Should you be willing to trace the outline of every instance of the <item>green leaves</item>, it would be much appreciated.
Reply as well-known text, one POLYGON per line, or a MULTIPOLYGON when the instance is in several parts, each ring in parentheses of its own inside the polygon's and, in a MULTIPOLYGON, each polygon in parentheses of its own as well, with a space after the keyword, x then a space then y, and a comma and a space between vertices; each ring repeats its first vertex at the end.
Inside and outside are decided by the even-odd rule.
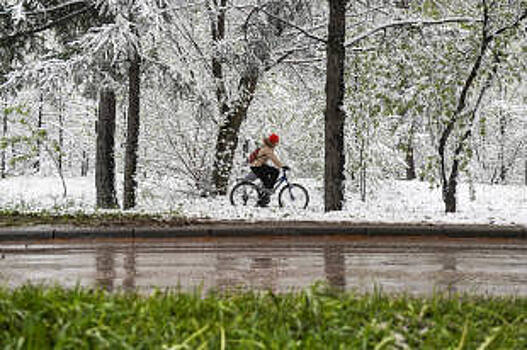
POLYGON ((29 111, 27 107, 23 105, 14 105, 16 106, 5 107, 3 111, 6 116, 8 116, 12 114, 16 114, 22 116, 27 116, 29 113, 29 111))
POLYGON ((423 8, 423 14, 431 18, 439 18, 441 15, 441 13, 437 3, 437 1, 430 0, 427 0, 423 1, 422 10, 423 8))

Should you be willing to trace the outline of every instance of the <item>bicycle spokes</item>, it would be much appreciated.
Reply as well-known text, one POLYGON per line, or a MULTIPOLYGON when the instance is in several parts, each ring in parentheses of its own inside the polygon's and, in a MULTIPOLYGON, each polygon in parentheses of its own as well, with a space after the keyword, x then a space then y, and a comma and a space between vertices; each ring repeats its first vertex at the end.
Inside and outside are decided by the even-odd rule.
POLYGON ((288 207, 302 209, 307 207, 309 200, 309 196, 307 190, 302 186, 298 184, 289 184, 283 188, 280 192, 279 197, 279 205, 282 207, 288 207))
POLYGON ((237 206, 254 206, 258 203, 259 197, 259 192, 257 186, 252 183, 248 182, 241 182, 235 186, 231 192, 230 197, 231 204, 237 206))

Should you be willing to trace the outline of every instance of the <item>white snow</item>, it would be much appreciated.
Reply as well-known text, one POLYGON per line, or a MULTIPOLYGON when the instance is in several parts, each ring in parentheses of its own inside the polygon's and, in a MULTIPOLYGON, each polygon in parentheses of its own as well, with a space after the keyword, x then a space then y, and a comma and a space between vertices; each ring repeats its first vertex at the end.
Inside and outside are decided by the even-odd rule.
MULTIPOLYGON (((184 186, 181 182, 168 178, 155 181, 144 179, 139 181, 138 204, 134 212, 171 215, 180 214, 193 218, 206 218, 222 220, 286 220, 367 222, 378 223, 419 223, 442 224, 454 223, 473 224, 522 225, 527 227, 527 186, 474 184, 476 196, 474 201, 470 200, 468 184, 458 185, 457 213, 445 214, 440 188, 430 188, 429 183, 417 181, 389 181, 382 183, 375 193, 369 194, 364 202, 360 200, 360 194, 347 190, 345 207, 343 211, 325 213, 323 203, 323 182, 310 179, 295 180, 305 185, 309 190, 311 198, 309 207, 304 210, 279 209, 275 193, 269 208, 241 208, 232 206, 227 197, 222 196, 203 198, 189 190, 181 191, 184 186)), ((63 190, 60 180, 56 177, 19 176, 0 180, 0 209, 27 211, 46 211, 59 213, 80 211, 90 213, 95 211, 95 193, 94 176, 66 178, 68 194, 66 198, 61 197, 63 190)), ((121 189, 118 185, 118 197, 121 201, 121 189)))

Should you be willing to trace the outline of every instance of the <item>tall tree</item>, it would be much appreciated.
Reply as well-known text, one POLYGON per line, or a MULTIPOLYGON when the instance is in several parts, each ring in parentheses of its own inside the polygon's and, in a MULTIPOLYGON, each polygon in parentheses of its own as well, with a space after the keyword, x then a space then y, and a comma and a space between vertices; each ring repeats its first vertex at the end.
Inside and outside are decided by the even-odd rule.
MULTIPOLYGON (((124 175, 123 204, 123 208, 128 209, 133 208, 136 204, 136 196, 137 182, 136 177, 138 154, 139 131, 140 121, 140 63, 139 42, 137 41, 132 47, 129 53, 128 84, 128 113, 127 126, 124 175)), ((136 38, 138 33, 137 24, 130 30, 136 38)), ((130 22, 134 23, 133 9, 129 11, 130 15, 130 22)))
MULTIPOLYGON (((126 209, 135 206, 137 157, 139 126, 139 93, 141 56, 138 35, 138 25, 140 18, 158 15, 156 3, 146 0, 135 0, 115 2, 101 0, 96 2, 80 1, 53 0, 45 4, 38 2, 30 12, 25 13, 29 19, 18 31, 14 31, 0 37, 0 44, 7 43, 36 35, 42 31, 55 27, 62 42, 70 42, 59 55, 61 59, 68 59, 72 57, 93 69, 92 73, 99 76, 104 81, 120 81, 117 61, 126 53, 129 61, 128 76, 128 88, 129 104, 125 160, 123 204, 126 209), (130 15, 126 19, 122 14, 126 12, 130 15), (149 7, 149 11, 143 10, 149 7), (87 14, 93 15, 87 18, 87 14)), ((115 130, 102 131, 101 128, 107 125, 115 127, 115 120, 109 121, 115 111, 109 113, 109 109, 115 109, 115 102, 111 102, 109 87, 101 87, 99 104, 104 110, 99 113, 98 131, 103 136, 97 138, 96 150, 112 149, 108 155, 96 157, 96 161, 103 161, 103 164, 96 164, 96 176, 103 176, 96 179, 97 193, 98 199, 113 197, 108 191, 107 183, 114 182, 114 170, 106 172, 101 171, 116 161, 107 158, 113 156, 113 142, 107 139, 114 136, 115 130)), ((118 202, 113 199, 98 201, 98 206, 113 206, 118 202)), ((158 23, 153 20, 147 23, 158 23)), ((78 77, 77 80, 86 80, 78 77)))
POLYGON ((114 208, 118 206, 116 197, 115 182, 115 159, 114 155, 115 135, 116 113, 116 104, 115 93, 113 89, 108 87, 102 87, 99 93, 99 113, 97 125, 96 158, 96 174, 95 178, 96 184, 96 205, 100 208, 114 208))
MULTIPOLYGON (((7 145, 0 144, 0 178, 3 178, 2 179, 6 177, 6 155, 5 146, 7 145)), ((7 112, 6 114, 2 105, 2 110, 0 111, 2 116, 2 122, 1 120, 2 130, 2 138, 6 137, 7 133, 7 112)))
POLYGON ((136 195, 137 181, 135 177, 137 169, 138 147, 140 116, 140 58, 138 53, 135 49, 130 58, 130 66, 128 70, 129 89, 128 90, 128 109, 127 128, 126 143, 125 164, 124 179, 123 202, 123 208, 128 209, 133 208, 136 203, 136 195))
MULTIPOLYGON (((108 16, 108 11, 104 11, 103 2, 55 0, 45 2, 40 1, 28 2, 21 2, 7 11, 1 13, 0 17, 3 21, 13 17, 16 9, 22 10, 24 21, 18 21, 10 27, 10 31, 0 36, 0 48, 13 45, 38 36, 43 32, 54 28, 62 41, 69 41, 94 26, 104 23, 112 23, 113 16, 108 16)), ((110 88, 105 86, 100 89, 99 100, 99 111, 97 127, 96 154, 96 189, 97 207, 112 208, 118 206, 115 194, 115 162, 114 157, 115 113, 115 92, 110 88)), ((103 59, 103 65, 106 69, 107 74, 115 73, 111 64, 103 59)), ((61 55, 67 57, 74 54, 65 48, 61 55)), ((106 53, 105 57, 112 56, 106 53)))
POLYGON ((507 8, 508 16, 505 18, 514 18, 508 23, 493 23, 495 13, 491 14, 492 7, 486 0, 482 0, 482 18, 480 44, 473 63, 468 75, 465 80, 457 100, 457 105, 450 118, 446 121, 444 129, 439 140, 438 149, 440 160, 440 169, 443 199, 445 206, 445 212, 450 213, 456 212, 457 206, 456 194, 461 162, 461 156, 465 149, 467 140, 470 138, 477 111, 484 95, 495 76, 500 63, 500 52, 493 44, 509 31, 516 30, 527 18, 527 3, 518 8, 519 13, 514 13, 514 9, 507 8), (460 134, 453 143, 453 152, 450 165, 448 164, 447 147, 450 139, 456 127, 461 129, 460 134), (478 90, 477 79, 485 74, 484 66, 486 61, 490 68, 486 73, 486 77, 478 90), (470 100, 471 91, 473 96, 470 100))
MULTIPOLYGON (((41 42, 32 37, 28 38, 19 34, 27 29, 26 21, 21 20, 17 20, 13 14, 14 3, 4 1, 0 5, 0 85, 3 89, 0 89, 0 99, 6 102, 11 99, 10 96, 16 95, 20 86, 9 88, 4 88, 4 84, 6 83, 8 74, 13 71, 15 66, 19 66, 24 64, 26 54, 41 51, 41 42)), ((4 148, 2 148, 2 169, 1 176, 2 178, 6 175, 8 159, 4 148)), ((8 121, 7 114, 2 113, 3 116, 2 121, 3 138, 8 136, 8 121)), ((34 3, 28 3, 22 4, 27 11, 31 11, 32 7, 39 4, 35 1, 34 3)), ((8 107, 6 103, 5 107, 8 107)))
MULTIPOLYGON (((236 59, 240 64, 235 67, 238 72, 237 82, 235 91, 228 91, 224 66, 225 57, 220 56, 222 47, 226 40, 226 11, 228 3, 226 0, 210 0, 209 5, 212 38, 215 51, 212 58, 212 72, 216 87, 216 95, 220 117, 212 176, 217 193, 222 195, 226 193, 233 162, 234 154, 237 148, 240 128, 247 115, 255 94, 257 86, 264 73, 271 69, 300 49, 290 48, 284 50, 282 39, 287 37, 286 29, 299 30, 293 23, 303 17, 304 6, 302 1, 265 1, 258 6, 250 7, 250 11, 241 27, 243 35, 243 52, 236 59), (279 47, 283 50, 277 58, 272 58, 272 53, 279 47)), ((240 39, 235 43, 238 47, 240 39)), ((284 40, 295 40, 288 38, 284 40)))
MULTIPOLYGON (((37 130, 42 130, 43 124, 43 95, 41 91, 40 94, 38 109, 37 130)), ((41 142, 40 137, 37 141, 37 158, 34 165, 35 170, 36 174, 40 172, 41 164, 41 142)))
MULTIPOLYGON (((258 65, 253 56, 249 51, 249 61, 241 73, 238 85, 238 98, 233 101, 229 101, 221 58, 214 54, 212 58, 212 72, 216 85, 216 95, 220 117, 220 124, 216 142, 215 158, 212 176, 217 193, 222 195, 226 194, 229 179, 233 163, 234 153, 237 147, 238 141, 238 134, 242 123, 246 117, 248 109, 254 96, 260 74, 258 65)), ((212 0, 211 12, 217 14, 211 18, 211 32, 213 42, 219 53, 219 47, 225 39, 226 13, 227 0, 212 0)))
POLYGON ((329 18, 327 52, 326 103, 325 120, 325 161, 324 184, 324 201, 325 211, 342 210, 344 200, 344 166, 345 162, 344 151, 344 124, 346 115, 343 106, 343 102, 345 89, 344 82, 345 41, 346 9, 347 0, 329 0, 329 18))

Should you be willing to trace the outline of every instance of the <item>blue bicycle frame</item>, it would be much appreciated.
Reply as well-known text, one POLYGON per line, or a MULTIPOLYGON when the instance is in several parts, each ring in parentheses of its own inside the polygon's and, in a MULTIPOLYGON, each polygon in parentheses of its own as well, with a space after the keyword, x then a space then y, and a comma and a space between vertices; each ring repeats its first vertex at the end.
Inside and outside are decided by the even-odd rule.
POLYGON ((279 177, 276 182, 273 188, 273 194, 281 185, 281 184, 285 182, 287 185, 288 183, 288 179, 286 173, 287 170, 282 170, 282 176, 279 177))

